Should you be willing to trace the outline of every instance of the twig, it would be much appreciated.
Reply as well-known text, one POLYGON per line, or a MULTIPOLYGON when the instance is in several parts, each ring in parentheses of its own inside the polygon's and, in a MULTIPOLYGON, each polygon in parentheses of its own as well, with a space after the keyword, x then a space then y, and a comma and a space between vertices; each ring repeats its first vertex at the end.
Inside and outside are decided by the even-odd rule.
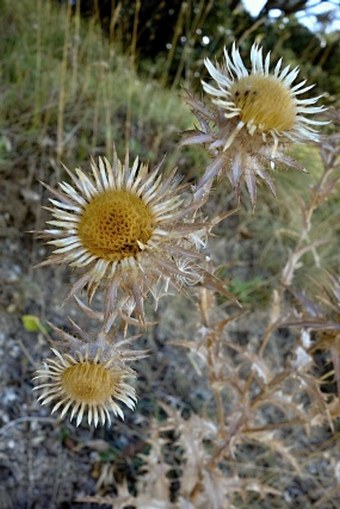
POLYGON ((0 428, 0 434, 3 434, 7 432, 10 428, 22 423, 27 422, 34 422, 38 421, 47 423, 52 424, 57 424, 58 420, 54 418, 50 417, 41 417, 35 416, 37 417, 29 416, 24 416, 11 421, 0 428))

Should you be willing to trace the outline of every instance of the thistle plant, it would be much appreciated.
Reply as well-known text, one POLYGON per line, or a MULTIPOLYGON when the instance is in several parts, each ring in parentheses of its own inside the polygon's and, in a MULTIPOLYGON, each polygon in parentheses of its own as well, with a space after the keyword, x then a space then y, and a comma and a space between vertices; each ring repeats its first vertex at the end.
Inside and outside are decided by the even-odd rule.
MULTIPOLYGON (((209 36, 236 2, 176 2, 177 24, 166 2, 115 2, 107 17, 108 41, 98 22, 104 6, 114 2, 1 1, 0 36, 4 49, 0 63, 4 91, 0 113, 1 248, 0 257, 0 350, 2 357, 0 415, 0 508, 109 507, 116 509, 336 509, 339 505, 340 334, 339 283, 339 135, 334 133, 340 118, 336 105, 337 32, 308 32, 295 16, 274 20, 263 15, 270 1, 249 31, 242 32, 251 19, 237 7, 222 29, 209 36), (149 62, 143 61, 145 34, 161 29, 161 23, 144 28, 156 16, 143 17, 150 6, 156 13, 165 12, 167 26, 174 29, 170 48, 149 62), (128 25, 134 28, 128 55, 121 52, 121 33, 126 40, 128 25), (157 74, 177 74, 169 89, 157 81, 157 74), (80 12, 93 3, 96 19, 82 19, 80 12), (175 90, 182 77, 188 105, 175 90), (39 242, 23 232, 37 230, 39 242), (222 37, 227 36, 225 53, 219 46, 222 37), (30 269, 41 261, 39 272, 30 269), (241 39, 233 45, 235 32, 241 39)), ((317 18, 325 26, 331 13, 317 18)), ((279 2, 285 8, 303 2, 279 2)))
MULTIPOLYGON (((213 224, 195 220, 200 203, 185 196, 185 186, 180 185, 175 169, 167 178, 161 175, 161 163, 151 172, 136 159, 130 168, 128 153, 122 165, 115 152, 112 166, 106 158, 91 163, 92 175, 88 175, 78 168, 73 172, 65 168, 73 186, 65 181, 59 183, 59 191, 45 185, 55 197, 49 199, 53 207, 48 208, 53 218, 47 221, 49 227, 39 233, 55 248, 51 256, 39 265, 64 264, 80 270, 80 277, 72 286, 68 297, 75 297, 79 307, 89 315, 99 320, 100 330, 94 343, 78 326, 78 331, 86 345, 82 345, 69 335, 62 334, 72 346, 71 353, 64 354, 53 348, 57 360, 49 359, 37 373, 36 379, 44 379, 36 388, 42 390, 40 399, 44 405, 54 402, 52 413, 60 410, 62 418, 71 409, 71 420, 76 416, 78 426, 86 412, 89 424, 110 422, 110 411, 123 418, 124 414, 116 400, 125 403, 130 409, 134 408, 136 397, 134 389, 124 382, 125 378, 134 374, 120 358, 125 356, 135 360, 140 356, 134 351, 122 352, 116 349, 116 340, 110 339, 110 333, 117 318, 123 319, 125 326, 129 323, 146 326, 144 301, 152 294, 156 305, 160 296, 167 293, 171 286, 180 290, 184 287, 196 284, 203 279, 216 286, 218 282, 205 268, 206 260, 200 251, 213 224), (84 287, 87 291, 89 306, 96 291, 104 291, 104 312, 98 312, 83 304, 78 295, 84 287)), ((221 283, 222 292, 229 295, 221 283)))
POLYGON ((189 93, 187 101, 198 120, 199 128, 187 133, 183 144, 205 144, 213 158, 196 187, 196 196, 200 196, 209 190, 216 176, 227 176, 238 198, 240 197, 240 183, 244 178, 253 206, 255 206, 257 196, 256 183, 258 178, 263 180, 275 196, 275 185, 266 168, 268 161, 273 169, 276 162, 299 168, 299 165, 286 155, 287 147, 291 142, 305 143, 319 141, 319 135, 314 126, 325 125, 326 121, 310 118, 310 116, 326 111, 324 107, 315 105, 321 96, 302 99, 298 97, 310 90, 315 85, 306 85, 306 79, 293 85, 299 73, 299 67, 292 68, 288 65, 282 68, 282 58, 278 61, 273 70, 270 69, 270 52, 264 57, 262 48, 254 42, 250 52, 251 68, 249 72, 244 64, 238 49, 234 43, 230 54, 224 49, 225 61, 223 65, 214 65, 209 59, 205 59, 205 65, 215 84, 202 81, 203 88, 212 102, 208 105, 196 99, 189 93))
POLYGON ((304 80, 294 85, 299 70, 282 67, 282 59, 271 69, 270 58, 256 43, 250 51, 251 71, 247 70, 235 45, 225 53, 225 64, 219 67, 206 58, 205 65, 215 84, 203 82, 203 88, 210 98, 209 106, 189 95, 188 102, 199 122, 199 127, 185 134, 182 144, 202 144, 212 159, 200 180, 191 188, 181 183, 176 170, 165 176, 161 164, 151 170, 137 159, 130 166, 129 157, 122 163, 115 153, 112 165, 105 157, 91 163, 91 173, 64 168, 70 180, 59 182, 59 189, 47 188, 51 192, 48 225, 41 233, 54 252, 40 266, 57 264, 72 267, 77 277, 70 290, 67 302, 76 301, 81 310, 97 324, 97 332, 89 333, 75 324, 75 336, 55 328, 59 341, 52 349, 54 356, 46 360, 36 374, 39 401, 64 419, 68 414, 78 427, 85 417, 89 426, 110 425, 114 417, 124 418, 124 412, 135 409, 138 396, 134 383, 138 373, 129 365, 147 356, 147 351, 132 349, 133 338, 120 338, 118 331, 123 324, 124 334, 131 325, 142 331, 153 326, 145 303, 151 297, 157 307, 160 296, 169 294, 171 289, 189 296, 195 304, 196 320, 189 337, 178 337, 167 343, 186 352, 197 380, 204 379, 207 393, 205 415, 191 411, 188 418, 182 415, 180 403, 174 408, 174 398, 158 403, 165 419, 153 420, 145 443, 147 450, 137 455, 143 466, 136 476, 134 494, 130 492, 127 481, 115 482, 114 464, 102 470, 98 491, 104 486, 106 491, 115 483, 117 495, 82 497, 79 501, 110 504, 114 507, 212 508, 216 509, 238 507, 238 499, 248 500, 249 492, 270 500, 281 495, 279 482, 268 481, 250 466, 260 464, 265 470, 273 454, 297 476, 304 476, 308 468, 301 464, 294 448, 294 425, 311 434, 322 425, 334 431, 334 421, 339 415, 339 393, 330 397, 322 389, 322 380, 314 374, 315 352, 322 350, 335 368, 329 373, 340 387, 338 305, 339 294, 338 279, 330 275, 328 289, 322 296, 329 314, 295 288, 295 278, 305 254, 311 256, 317 268, 319 261, 317 249, 328 239, 310 240, 314 214, 331 195, 337 181, 335 174, 338 164, 334 138, 328 137, 321 153, 325 170, 302 206, 301 224, 273 291, 262 332, 252 325, 252 336, 243 343, 232 336, 238 324, 247 319, 247 310, 235 311, 235 300, 218 278, 208 247, 212 228, 231 212, 205 218, 205 209, 214 199, 212 187, 216 177, 227 176, 239 201, 242 181, 246 182, 251 201, 255 207, 257 179, 262 179, 274 195, 276 190, 269 171, 277 162, 300 168, 286 153, 292 143, 318 143, 322 137, 315 128, 328 122, 313 117, 326 109, 316 104, 321 97, 299 98, 313 87, 304 80), (291 327, 290 348, 280 337, 280 329, 291 327), (174 468, 169 459, 170 451, 176 458, 174 468), (175 479, 176 488, 171 487, 170 476, 175 479), (81 299, 85 290, 87 303, 81 299))
POLYGON ((136 159, 130 169, 128 154, 123 165, 115 154, 112 166, 107 159, 99 158, 98 165, 92 160, 92 177, 88 176, 79 168, 74 173, 65 168, 74 186, 66 182, 59 183, 60 190, 48 188, 55 197, 50 199, 53 219, 47 222, 51 227, 41 232, 55 248, 52 255, 40 265, 65 264, 77 268, 81 275, 69 292, 70 298, 86 287, 89 303, 100 286, 105 294, 105 320, 108 330, 118 311, 129 317, 134 310, 141 321, 145 320, 144 301, 150 293, 157 303, 158 296, 166 291, 170 284, 178 288, 196 283, 201 279, 203 271, 202 256, 199 251, 205 244, 205 237, 210 225, 194 221, 194 214, 200 204, 185 198, 184 187, 179 184, 174 171, 167 178, 163 178, 160 165, 151 171, 136 159))
POLYGON ((91 337, 74 324, 80 338, 75 337, 55 327, 54 330, 59 334, 59 341, 64 347, 62 353, 54 348, 51 349, 55 357, 46 360, 41 368, 36 373, 35 380, 41 381, 34 389, 41 393, 38 399, 44 405, 53 403, 52 413, 59 411, 62 419, 70 410, 70 421, 76 416, 76 426, 81 423, 83 416, 87 414, 87 421, 90 426, 92 422, 96 428, 98 424, 111 423, 110 412, 124 420, 124 414, 121 408, 121 402, 133 411, 137 400, 135 389, 126 382, 127 378, 131 380, 137 377, 135 373, 126 363, 145 357, 145 352, 126 348, 130 340, 123 340, 113 339, 102 331, 95 338, 91 337))
POLYGON ((53 401, 57 401, 52 410, 52 414, 59 409, 61 418, 71 409, 70 421, 77 415, 77 425, 79 425, 85 412, 87 411, 89 426, 93 422, 96 427, 100 421, 103 426, 106 421, 111 422, 110 411, 115 415, 124 418, 122 410, 115 400, 118 400, 133 410, 135 406, 136 398, 135 390, 125 383, 123 379, 132 374, 125 368, 114 365, 114 356, 104 363, 99 353, 93 358, 89 357, 88 352, 83 358, 79 352, 77 357, 73 357, 67 354, 63 355, 52 349, 58 361, 50 359, 45 362, 44 368, 38 371, 35 379, 48 377, 52 379, 51 383, 37 385, 36 390, 42 389, 43 393, 40 399, 43 405, 53 401))
POLYGON ((191 412, 189 417, 171 402, 159 402, 167 418, 152 423, 147 441, 148 453, 137 455, 143 463, 135 484, 136 493, 130 493, 126 483, 115 483, 116 494, 102 495, 112 488, 112 479, 106 486, 103 474, 97 496, 79 496, 77 502, 106 504, 110 507, 160 507, 175 509, 191 508, 276 507, 291 505, 302 507, 309 500, 316 501, 311 506, 330 508, 337 507, 338 489, 338 451, 336 423, 340 416, 339 393, 339 279, 331 274, 326 274, 325 281, 312 297, 294 288, 294 275, 301 267, 302 256, 312 252, 318 247, 308 240, 313 228, 314 214, 332 194, 338 180, 338 140, 332 136, 322 148, 324 170, 319 179, 311 188, 301 214, 302 219, 295 247, 289 252, 280 276, 281 284, 274 290, 265 325, 261 324, 262 331, 253 325, 251 339, 242 345, 233 332, 242 329, 242 321, 247 319, 247 312, 218 314, 217 294, 204 288, 197 295, 196 330, 191 336, 172 341, 173 346, 186 350, 195 373, 209 381, 208 386, 207 408, 203 415, 191 412), (327 356, 326 374, 320 378, 316 374, 316 354, 321 351, 327 356), (280 336, 280 330, 289 326, 294 330, 287 346, 280 336), (294 495, 297 481, 306 491, 304 498, 294 495), (334 393, 329 393, 324 387, 327 380, 336 382, 334 393), (322 480, 318 472, 321 468, 328 473, 322 480), (175 495, 168 477, 177 485, 175 495), (293 306, 289 297, 290 293, 296 298, 293 306))

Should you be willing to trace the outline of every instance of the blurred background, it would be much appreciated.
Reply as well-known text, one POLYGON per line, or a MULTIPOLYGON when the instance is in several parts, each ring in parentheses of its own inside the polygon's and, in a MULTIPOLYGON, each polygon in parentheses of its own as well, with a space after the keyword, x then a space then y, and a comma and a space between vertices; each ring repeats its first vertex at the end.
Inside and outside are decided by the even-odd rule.
MULTIPOLYGON (((281 57, 293 65, 301 66, 301 76, 316 84, 313 94, 323 94, 326 105, 336 105, 340 79, 339 10, 336 2, 325 1, 271 0, 266 2, 213 0, 170 1, 56 0, 24 0, 15 3, 1 0, 1 46, 2 94, 0 152, 2 167, 16 166, 18 155, 23 165, 32 156, 46 167, 63 157, 71 166, 93 154, 112 151, 112 139, 119 145, 129 145, 131 151, 153 161, 177 142, 176 134, 191 124, 191 117, 179 97, 183 88, 188 88, 201 95, 200 80, 205 77, 203 59, 207 56, 221 60, 224 46, 228 47, 236 40, 247 63, 250 48, 255 40, 263 46, 266 53, 270 49, 274 63, 281 57)), ((169 159, 171 165, 178 155, 175 151, 169 159)))
MULTIPOLYGON (((306 70, 314 69, 311 78, 318 81, 318 86, 325 88, 329 95, 335 94, 337 82, 336 64, 339 60, 339 49, 337 37, 334 32, 340 28, 339 12, 337 2, 319 1, 274 1, 258 1, 252 0, 240 1, 187 1, 155 2, 151 1, 135 2, 115 2, 111 0, 93 2, 84 0, 80 5, 80 12, 85 16, 96 16, 112 43, 119 41, 125 51, 132 48, 136 53, 138 69, 146 70, 170 86, 176 86, 180 83, 197 88, 202 71, 203 58, 207 55, 219 57, 224 46, 236 40, 243 50, 248 50, 253 39, 259 42, 266 51, 271 50, 275 60, 279 55, 306 64, 306 70), (332 78, 327 86, 327 76, 332 78)), ((72 2, 75 9, 78 3, 72 2)))

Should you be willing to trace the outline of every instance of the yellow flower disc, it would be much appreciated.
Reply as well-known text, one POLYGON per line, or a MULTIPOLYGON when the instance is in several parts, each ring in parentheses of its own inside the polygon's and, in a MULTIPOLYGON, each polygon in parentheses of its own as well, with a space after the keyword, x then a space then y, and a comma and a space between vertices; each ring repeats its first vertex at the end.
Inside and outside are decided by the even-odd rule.
POLYGON ((93 198, 85 207, 78 226, 78 234, 84 247, 93 255, 108 261, 119 261, 127 257, 136 256, 140 250, 137 241, 145 244, 151 237, 154 227, 153 215, 147 204, 135 194, 125 190, 107 190, 93 198))
POLYGON ((254 74, 246 77, 239 78, 231 87, 231 92, 232 98, 236 106, 241 109, 240 116, 241 120, 246 124, 249 122, 257 127, 264 132, 275 130, 279 132, 289 130, 294 127, 296 116, 296 106, 295 101, 288 90, 281 81, 274 76, 269 76, 258 74, 254 74))
POLYGON ((119 374, 111 371, 100 364, 92 363, 87 361, 69 367, 65 369, 61 376, 61 383, 64 393, 70 398, 76 402, 90 404, 100 404, 104 402, 114 394, 119 380, 119 374))

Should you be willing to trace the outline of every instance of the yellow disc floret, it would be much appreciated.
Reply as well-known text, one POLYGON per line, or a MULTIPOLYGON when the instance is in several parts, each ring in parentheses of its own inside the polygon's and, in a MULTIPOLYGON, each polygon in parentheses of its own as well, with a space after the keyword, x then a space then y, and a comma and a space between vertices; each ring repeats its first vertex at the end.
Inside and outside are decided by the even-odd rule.
POLYGON ((103 403, 114 394, 117 387, 117 383, 120 379, 120 374, 114 372, 102 365, 88 361, 67 367, 61 376, 61 384, 64 394, 76 402, 88 404, 99 404, 103 403))
POLYGON ((253 74, 239 79, 231 86, 231 94, 236 107, 240 109, 240 118, 246 124, 250 123, 255 126, 263 132, 268 132, 274 130, 279 132, 284 131, 288 131, 294 127, 296 116, 296 106, 295 101, 289 91, 280 80, 273 76, 257 74, 253 74))
POLYGON ((109 261, 118 261, 131 256, 136 256, 140 249, 139 243, 146 244, 152 234, 154 227, 153 215, 148 205, 138 196, 127 190, 107 190, 93 198, 85 207, 78 226, 78 234, 83 245, 93 255, 109 261))

